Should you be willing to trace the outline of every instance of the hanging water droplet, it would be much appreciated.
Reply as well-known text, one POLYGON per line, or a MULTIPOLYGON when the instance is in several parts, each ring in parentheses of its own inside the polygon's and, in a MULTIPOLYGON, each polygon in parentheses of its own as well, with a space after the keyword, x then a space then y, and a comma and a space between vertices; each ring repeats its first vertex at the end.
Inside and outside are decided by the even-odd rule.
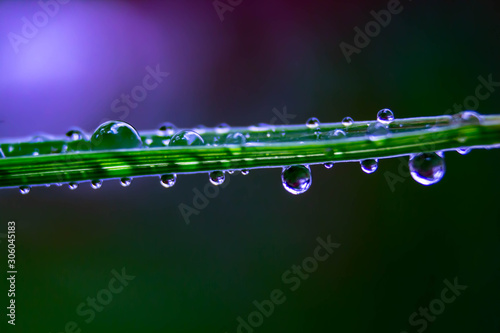
POLYGON ((197 133, 193 131, 189 131, 183 130, 178 132, 170 139, 169 146, 193 146, 204 145, 205 143, 202 137, 197 133))
POLYGON ((311 129, 317 128, 320 124, 319 120, 313 116, 306 121, 306 126, 311 129))
POLYGON ((471 152, 471 148, 459 148, 456 150, 459 154, 464 155, 465 155, 471 152))
POLYGON ((342 121, 342 125, 346 126, 347 127, 351 126, 354 122, 354 120, 350 117, 344 117, 342 121))
POLYGON ((311 171, 309 166, 301 165, 295 165, 293 166, 285 167, 282 172, 282 183, 284 188, 289 192, 295 195, 301 194, 307 191, 311 185, 312 181, 311 171))
POLYGON ((92 180, 91 183, 91 188, 93 189, 97 189, 101 188, 102 184, 102 181, 100 180, 92 180))
POLYGON ((413 179, 419 183, 423 185, 431 185, 436 183, 440 181, 443 177, 445 173, 445 165, 444 158, 436 153, 422 153, 411 156, 409 163, 409 168, 413 179))
POLYGON ((30 192, 31 188, 32 187, 26 186, 20 186, 20 193, 24 195, 28 194, 30 192))
POLYGON ((236 132, 238 133, 232 133, 228 134, 225 140, 225 144, 231 144, 242 145, 246 143, 246 139, 244 135, 242 133, 236 132))
POLYGON ((369 125, 367 130, 367 134, 370 140, 373 141, 377 141, 383 139, 389 135, 389 131, 386 125, 383 124, 379 122, 376 122, 369 125))
POLYGON ((242 171, 241 169, 241 174, 245 176, 249 174, 249 170, 245 169, 243 169, 242 171))
POLYGON ((120 183, 123 187, 127 187, 131 185, 132 179, 127 177, 123 178, 121 178, 120 183))
POLYGON ((334 163, 332 162, 327 162, 329 163, 324 163, 324 167, 327 169, 331 169, 334 165, 334 163))
POLYGON ((175 174, 165 174, 160 177, 160 182, 162 186, 166 188, 170 188, 174 186, 176 183, 177 179, 177 175, 175 174))
POLYGON ((175 125, 169 122, 166 122, 159 125, 158 135, 163 136, 171 136, 175 134, 176 129, 177 129, 175 125))
POLYGON ((108 121, 98 127, 91 137, 91 146, 92 150, 126 149, 129 148, 138 148, 142 147, 142 140, 138 133, 130 124, 120 121, 108 121))
POLYGON ((230 127, 229 125, 225 123, 220 123, 215 129, 216 133, 220 134, 224 134, 230 131, 230 127))
POLYGON ((452 116, 452 121, 454 124, 461 125, 477 125, 481 124, 482 120, 482 118, 480 114, 474 111, 464 111, 456 114, 452 116))
POLYGON ((66 134, 66 138, 67 136, 70 141, 75 141, 84 139, 84 136, 83 131, 77 128, 71 128, 66 134))
POLYGON ((79 186, 78 183, 76 183, 72 182, 68 184, 69 189, 72 190, 76 190, 78 187, 79 186))
POLYGON ((213 171, 209 173, 209 181, 214 185, 219 185, 223 184, 225 180, 225 176, 223 171, 213 171))
POLYGON ((378 159, 368 159, 360 161, 360 163, 362 170, 363 171, 368 174, 374 173, 378 168, 378 159))
POLYGON ((388 124, 395 120, 393 112, 389 109, 381 109, 377 114, 377 120, 383 124, 388 124))

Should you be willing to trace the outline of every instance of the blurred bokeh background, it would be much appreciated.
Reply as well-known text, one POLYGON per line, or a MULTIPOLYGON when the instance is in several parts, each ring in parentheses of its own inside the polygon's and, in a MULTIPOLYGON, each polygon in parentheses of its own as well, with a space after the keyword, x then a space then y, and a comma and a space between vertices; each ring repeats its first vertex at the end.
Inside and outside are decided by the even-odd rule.
MULTIPOLYGON (((206 175, 181 176, 172 190, 161 187, 156 177, 136 179, 129 188, 122 188, 118 181, 106 181, 98 191, 83 183, 76 192, 64 187, 37 187, 24 197, 15 189, 0 190, 0 233, 7 233, 7 220, 17 222, 17 327, 6 325, 7 279, 0 279, 1 332, 238 332, 238 316, 245 320, 274 289, 283 290, 286 301, 254 328, 241 328, 239 332, 474 332, 500 332, 500 276, 499 151, 491 150, 466 154, 446 153, 447 173, 439 184, 424 188, 407 176, 391 188, 386 178, 387 172, 401 173, 401 159, 382 160, 377 173, 365 175, 355 163, 337 164, 330 171, 320 166, 313 167, 313 183, 307 194, 292 196, 281 187, 279 169, 251 171, 248 176, 234 175, 216 197, 186 223, 178 208, 182 203, 192 206, 196 190, 202 191, 208 180, 206 175), (292 292, 281 275, 313 254, 318 237, 327 238, 342 245, 292 292), (136 277, 91 319, 76 310, 89 297, 104 297, 114 270, 121 271, 136 277), (432 320, 418 315, 411 324, 408 317, 441 297, 445 279, 454 281, 469 287, 432 320)), ((0 1, 0 137, 28 137, 41 132, 61 135, 74 125, 91 132, 106 119, 124 119, 139 130, 154 129, 165 120, 183 127, 268 123, 285 108, 291 123, 301 123, 313 115, 326 122, 340 121, 346 115, 358 120, 374 119, 379 108, 392 108, 397 118, 446 114, 455 104, 487 114, 500 113, 500 87, 494 86, 488 98, 473 103, 480 76, 500 82, 499 11, 497 1, 410 1, 308 1, 263 0, 143 1, 41 1, 0 1), (355 27, 362 29, 375 18, 372 13, 389 8, 399 8, 388 24, 347 60, 340 47, 342 42, 355 46, 355 27), (144 98, 127 106, 122 97, 130 94, 152 69, 167 73, 144 98)), ((2 277, 6 275, 7 242, 0 237, 2 277)))

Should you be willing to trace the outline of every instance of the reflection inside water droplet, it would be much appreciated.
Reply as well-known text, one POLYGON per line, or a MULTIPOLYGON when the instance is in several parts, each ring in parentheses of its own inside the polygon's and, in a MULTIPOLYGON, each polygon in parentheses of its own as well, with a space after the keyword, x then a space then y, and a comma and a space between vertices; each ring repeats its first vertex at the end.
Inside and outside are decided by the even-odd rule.
POLYGON ((209 181, 214 185, 219 185, 223 184, 225 180, 225 176, 223 171, 213 171, 209 173, 209 181))
POLYGON ((310 117, 306 122, 306 126, 311 129, 317 128, 318 127, 320 123, 318 119, 314 117, 310 117))
POLYGON ((383 109, 379 111, 377 115, 377 120, 382 123, 384 124, 388 124, 395 120, 393 112, 389 109, 383 109))
POLYGON ((354 122, 352 118, 350 117, 344 117, 342 121, 342 125, 346 126, 347 127, 351 126, 353 123, 354 122))
POLYGON ((282 172, 282 183, 284 188, 289 192, 295 195, 301 194, 307 191, 310 187, 312 183, 312 178, 311 171, 309 166, 301 165, 295 165, 293 166, 285 167, 282 172))
POLYGON ((120 179, 120 183, 123 187, 127 187, 131 185, 132 179, 127 177, 120 179))
POLYGON ((160 182, 162 186, 166 188, 170 188, 174 186, 177 180, 177 175, 175 174, 165 174, 160 177, 160 182))
POLYGON ((91 137, 91 146, 92 150, 126 149, 142 147, 142 141, 137 131, 130 124, 119 121, 108 121, 98 127, 91 137))
POLYGON ((29 193, 30 193, 31 187, 27 186, 21 186, 19 189, 21 194, 25 195, 29 193))
POLYGON ((97 189, 101 188, 102 184, 102 181, 100 180, 92 180, 91 183, 91 188, 93 189, 97 189))
POLYGON ((438 182, 444 177, 445 171, 445 165, 444 158, 436 153, 421 153, 412 156, 409 161, 409 168, 412 176, 414 180, 423 185, 430 185, 434 184, 438 182))
POLYGON ((183 130, 178 132, 170 139, 169 146, 193 146, 204 145, 205 143, 202 137, 197 133, 193 131, 189 131, 183 130))
POLYGON ((378 159, 368 159, 360 161, 360 163, 362 171, 363 171, 368 174, 374 173, 378 168, 378 159))

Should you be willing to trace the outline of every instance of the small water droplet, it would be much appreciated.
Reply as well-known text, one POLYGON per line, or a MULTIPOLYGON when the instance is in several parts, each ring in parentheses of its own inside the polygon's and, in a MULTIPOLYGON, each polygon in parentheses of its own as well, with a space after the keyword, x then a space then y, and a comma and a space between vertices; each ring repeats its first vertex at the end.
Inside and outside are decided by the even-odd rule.
POLYGON ((69 189, 72 190, 76 190, 78 187, 79 186, 78 183, 76 183, 72 182, 68 184, 69 189))
POLYGON ((234 175, 234 170, 228 170, 227 173, 232 175, 233 173, 234 175))
POLYGON ((363 171, 368 174, 374 173, 378 168, 378 159, 368 159, 360 161, 360 163, 362 171, 363 171))
POLYGON ((127 177, 123 178, 121 178, 120 183, 123 187, 127 187, 131 185, 132 179, 127 177))
POLYGON ((136 130, 129 124, 121 121, 108 121, 99 126, 93 134, 91 138, 91 146, 92 150, 126 149, 129 148, 138 148, 142 147, 142 141, 140 136, 136 130))
POLYGON ((225 180, 225 176, 223 171, 213 171, 209 173, 209 181, 214 185, 219 185, 223 184, 225 180))
POLYGON ((456 150, 459 154, 464 155, 465 155, 471 152, 471 148, 459 148, 456 150))
POLYGON ((242 171, 241 169, 241 174, 245 176, 249 174, 249 170, 245 169, 243 169, 242 171))
POLYGON ((350 117, 344 117, 342 121, 342 125, 343 125, 347 127, 351 126, 354 122, 352 118, 350 117))
POLYGON ((242 133, 236 132, 238 133, 232 133, 228 134, 225 140, 225 144, 231 144, 242 145, 246 143, 246 139, 244 135, 242 133))
POLYGON ((101 188, 102 184, 102 181, 100 180, 92 180, 91 183, 91 188, 93 189, 97 189, 101 188))
POLYGON ((324 163, 324 167, 327 169, 331 169, 334 165, 334 163, 332 162, 327 162, 329 163, 324 163))
POLYGON ((5 154, 4 154, 2 149, 0 147, 0 158, 5 158, 5 154))
POLYGON ((306 125, 309 129, 313 129, 318 127, 320 124, 319 120, 313 116, 306 121, 306 125))
POLYGON ((35 156, 38 156, 39 154, 39 150, 40 149, 36 148, 33 150, 33 154, 31 155, 35 156))
POLYGON ((171 139, 168 146, 193 146, 204 145, 205 143, 202 137, 197 133, 193 131, 188 131, 184 130, 177 132, 171 139))
POLYGON ((393 112, 389 109, 381 109, 377 114, 377 120, 383 124, 388 124, 395 120, 393 112))
POLYGON ((295 195, 301 194, 307 191, 310 187, 312 183, 312 178, 311 171, 309 166, 301 165, 293 165, 295 166, 284 167, 282 174, 282 183, 284 188, 289 192, 295 195))
POLYGON ((464 111, 456 114, 452 116, 452 121, 454 124, 461 125, 477 125, 481 124, 482 120, 482 118, 480 114, 474 111, 464 111))
POLYGON ((174 186, 176 183, 177 179, 177 175, 175 174, 165 174, 160 177, 160 182, 162 186, 166 188, 170 188, 174 186))
POLYGON ((67 136, 70 141, 76 141, 84 139, 84 136, 83 131, 77 128, 71 128, 66 134, 66 138, 67 136))
POLYGON ((346 136, 346 134, 343 130, 337 129, 336 130, 330 131, 328 134, 328 139, 336 139, 341 138, 346 136))
POLYGON ((220 134, 224 134, 230 131, 230 127, 229 125, 225 123, 220 123, 215 129, 216 133, 220 134))
POLYGON ((174 135, 177 129, 175 125, 169 122, 166 122, 159 125, 158 135, 163 136, 170 136, 174 135))
POLYGON ((151 138, 146 138, 145 141, 144 141, 147 146, 149 146, 153 143, 153 139, 151 138))
POLYGON ((436 183, 440 181, 443 177, 445 173, 445 165, 444 158, 436 153, 422 153, 411 156, 409 163, 409 168, 413 179, 417 182, 423 185, 431 185, 436 183))
POLYGON ((31 187, 29 186, 20 186, 20 193, 24 195, 25 195, 29 193, 30 193, 31 187))
POLYGON ((369 125, 367 130, 367 134, 370 140, 373 141, 377 141, 383 139, 389 135, 389 131, 386 125, 383 124, 379 122, 376 122, 369 125))

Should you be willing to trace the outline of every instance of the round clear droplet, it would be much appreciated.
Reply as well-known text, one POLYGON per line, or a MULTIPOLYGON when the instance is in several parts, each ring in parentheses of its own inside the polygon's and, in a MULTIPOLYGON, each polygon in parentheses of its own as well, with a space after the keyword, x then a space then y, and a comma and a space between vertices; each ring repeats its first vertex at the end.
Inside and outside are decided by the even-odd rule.
POLYGON ((328 139, 337 139, 342 138, 346 136, 346 134, 343 130, 339 129, 338 129, 328 132, 328 139))
POLYGON ((362 170, 363 171, 368 174, 374 173, 378 168, 378 160, 376 159, 368 159, 360 161, 361 168, 362 170))
POLYGON ((128 149, 133 148, 138 148, 142 147, 142 141, 138 132, 130 124, 120 121, 108 121, 98 127, 91 137, 91 146, 92 150, 128 149))
POLYGON ((347 127, 351 126, 354 122, 354 120, 350 117, 345 117, 344 119, 343 117, 342 124, 347 127))
POLYGON ((383 124, 388 124, 394 121, 394 116, 393 112, 389 109, 381 109, 377 114, 377 120, 383 124))
POLYGON ((232 133, 228 134, 225 140, 225 144, 229 144, 242 145, 246 143, 246 139, 245 137, 242 133, 236 132, 238 133, 232 133))
POLYGON ((175 125, 169 122, 166 122, 159 125, 158 134, 161 136, 170 136, 174 135, 177 129, 175 125))
POLYGON ((329 163, 325 163, 323 164, 326 169, 331 169, 334 165, 334 163, 332 162, 327 162, 329 163))
POLYGON ((216 133, 220 134, 224 134, 230 131, 230 126, 226 123, 220 123, 215 129, 216 133))
POLYGON ((170 188, 174 186, 177 180, 177 175, 175 174, 165 174, 160 177, 160 182, 162 186, 166 188, 170 188))
POLYGON ((29 186, 21 186, 19 189, 21 194, 25 195, 29 193, 31 189, 31 187, 29 186))
POLYGON ((471 148, 459 148, 456 150, 459 154, 464 155, 469 154, 471 152, 471 148))
POLYGON ((214 185, 219 185, 223 184, 225 180, 225 176, 223 171, 213 171, 209 173, 209 181, 214 185))
POLYGON ((169 146, 193 146, 204 145, 205 143, 202 137, 197 133, 193 131, 189 131, 183 130, 178 132, 170 139, 169 146))
POLYGON ((91 188, 93 189, 97 189, 101 188, 102 184, 102 181, 100 180, 92 180, 91 183, 91 188))
POLYGON ((249 174, 249 170, 245 169, 243 169, 242 171, 241 169, 241 174, 245 176, 249 174))
POLYGON ((301 194, 307 191, 310 187, 312 183, 312 178, 311 171, 309 166, 301 165, 295 165, 284 168, 282 174, 282 183, 284 188, 289 192, 295 195, 301 194))
POLYGON ((320 123, 318 119, 314 117, 310 117, 306 122, 306 126, 311 129, 315 129, 315 128, 319 127, 320 123))
POLYGON ((452 121, 454 124, 461 125, 477 125, 481 124, 482 120, 482 118, 480 114, 474 111, 464 111, 456 114, 452 116, 452 121))
POLYGON ((85 139, 85 137, 82 130, 77 128, 72 128, 66 133, 66 137, 71 141, 76 141, 80 140, 85 139))
POLYGON ((379 122, 374 122, 368 126, 367 133, 368 136, 371 141, 376 141, 381 140, 385 138, 389 135, 389 130, 386 125, 379 122))
POLYGON ((72 182, 68 184, 68 188, 71 190, 76 190, 78 187, 79 186, 78 183, 72 182))
POLYGON ((121 178, 120 183, 123 187, 127 187, 131 185, 132 179, 127 177, 123 178, 121 178))
POLYGON ((445 173, 445 165, 444 158, 436 153, 422 153, 411 156, 409 163, 409 168, 412 176, 415 181, 423 185, 431 185, 436 183, 440 181, 443 177, 445 173))

